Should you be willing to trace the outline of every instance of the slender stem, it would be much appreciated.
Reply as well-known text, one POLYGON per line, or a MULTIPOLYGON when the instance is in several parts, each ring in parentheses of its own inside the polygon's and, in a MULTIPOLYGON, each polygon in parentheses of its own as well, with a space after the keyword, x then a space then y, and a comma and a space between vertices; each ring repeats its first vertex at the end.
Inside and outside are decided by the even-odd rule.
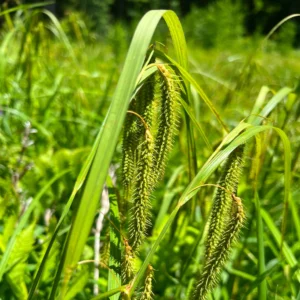
POLYGON ((135 112, 130 110, 128 110, 127 113, 130 113, 138 117, 142 122, 145 128, 145 130, 149 130, 149 128, 146 122, 142 116, 135 112))
MULTIPOLYGON (((256 228, 257 232, 258 252, 258 276, 263 274, 266 271, 265 266, 265 255, 264 250, 263 229, 263 224, 260 212, 260 205, 258 193, 256 190, 255 195, 256 215, 256 222, 257 220, 256 228)), ((267 287, 266 280, 264 279, 259 283, 258 287, 258 291, 259 297, 257 297, 261 300, 263 300, 267 299, 267 287)))
POLYGON ((99 288, 98 284, 99 276, 100 252, 101 244, 100 245, 100 240, 101 232, 103 228, 103 224, 105 215, 109 212, 109 200, 107 187, 104 187, 102 194, 101 203, 101 208, 100 212, 96 221, 96 226, 94 234, 95 239, 94 244, 94 280, 93 291, 94 295, 98 295, 99 293, 99 288))

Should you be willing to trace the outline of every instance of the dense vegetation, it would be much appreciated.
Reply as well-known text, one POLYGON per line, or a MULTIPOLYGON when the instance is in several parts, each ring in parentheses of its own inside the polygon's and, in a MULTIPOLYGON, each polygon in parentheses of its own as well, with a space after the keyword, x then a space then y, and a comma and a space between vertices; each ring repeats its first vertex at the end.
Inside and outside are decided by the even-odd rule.
POLYGON ((225 15, 221 1, 211 11, 195 10, 182 21, 188 44, 187 48, 178 20, 172 12, 150 12, 141 22, 134 37, 130 28, 118 23, 108 27, 105 38, 98 38, 79 13, 71 13, 60 21, 51 13, 38 8, 30 10, 22 6, 12 14, 2 12, 0 54, 0 299, 108 299, 128 298, 134 295, 139 299, 203 299, 206 292, 209 299, 300 299, 300 278, 299 159, 300 150, 299 131, 300 101, 299 85, 300 53, 292 47, 297 29, 289 20, 269 36, 245 37, 243 18, 239 13, 234 25, 230 17, 235 11, 235 5, 225 15), (163 15, 164 21, 156 29, 156 24, 163 15))
MULTIPOLYGON (((88 17, 89 22, 92 27, 97 29, 102 34, 111 25, 112 21, 120 20, 128 24, 133 20, 139 20, 146 11, 153 9, 170 9, 175 11, 181 18, 198 11, 201 11, 201 18, 196 21, 201 22, 204 18, 211 21, 215 18, 213 14, 219 9, 232 18, 236 25, 242 17, 246 32, 251 34, 256 33, 265 34, 278 22, 288 15, 298 13, 300 9, 300 2, 292 0, 217 0, 204 0, 200 1, 196 0, 135 0, 66 0, 62 1, 56 0, 49 3, 46 7, 59 17, 65 16, 75 10, 88 17), (234 9, 240 11, 233 19, 230 13, 234 9)), ((42 2, 39 0, 3 0, 10 7, 17 4, 36 3, 42 2)), ((294 20, 298 27, 298 38, 300 35, 300 21, 294 20)), ((223 20, 218 19, 219 22, 223 20)))

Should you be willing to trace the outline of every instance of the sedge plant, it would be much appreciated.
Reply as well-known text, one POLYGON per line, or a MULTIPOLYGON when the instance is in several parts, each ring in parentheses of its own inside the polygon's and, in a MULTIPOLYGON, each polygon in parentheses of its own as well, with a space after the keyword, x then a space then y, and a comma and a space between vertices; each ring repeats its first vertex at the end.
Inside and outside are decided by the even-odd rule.
MULTIPOLYGON (((90 150, 83 148, 76 151, 62 151, 57 159, 59 172, 46 180, 40 190, 21 212, 7 218, 1 241, 0 280, 9 283, 18 298, 34 299, 39 296, 51 299, 72 299, 76 297, 98 299, 197 299, 207 299, 212 292, 217 299, 221 293, 234 294, 242 290, 254 300, 258 293, 261 300, 273 295, 277 281, 276 276, 270 280, 273 271, 280 275, 285 270, 283 277, 289 288, 286 296, 297 297, 300 277, 297 262, 297 248, 289 247, 290 239, 285 239, 288 204, 293 208, 292 219, 299 236, 299 218, 296 212, 297 203, 290 193, 292 154, 289 139, 280 127, 271 125, 271 119, 280 105, 286 105, 289 113, 295 102, 295 90, 285 87, 276 92, 264 86, 246 118, 241 118, 232 124, 215 99, 209 97, 189 69, 187 47, 180 21, 173 11, 155 10, 147 13, 141 20, 135 32, 109 106, 104 100, 98 108, 103 114, 103 119, 95 118, 92 125, 78 116, 78 107, 73 103, 68 107, 59 107, 52 99, 62 99, 69 90, 62 88, 64 72, 57 75, 46 102, 38 103, 34 95, 44 89, 31 82, 22 95, 33 115, 46 114, 50 119, 53 104, 61 109, 60 122, 69 122, 65 134, 83 139, 86 127, 94 129, 94 144, 90 150), (65 201, 56 221, 50 226, 41 250, 32 257, 34 228, 42 201, 47 201, 49 194, 62 196, 65 201), (103 231, 102 248, 99 262, 89 254, 90 245, 95 236, 91 232, 104 185, 108 188, 110 207, 103 231), (276 172, 264 169, 264 155, 272 162, 266 140, 276 137, 275 150, 283 149, 284 159, 276 154, 274 162, 284 161, 276 172), (259 200, 274 198, 284 213, 282 227, 278 230, 273 219, 259 200), (166 23, 172 44, 169 50, 154 43, 153 36, 162 18, 166 23), (18 274, 24 274, 24 261, 28 259, 35 261, 36 268, 30 281, 29 290, 18 274), (90 291, 92 267, 97 269, 99 276, 93 283, 99 286, 100 293, 90 291), (111 164, 119 165, 116 185, 107 173, 111 164), (252 245, 251 226, 256 226, 257 244, 252 245), (73 188, 64 191, 61 184, 72 179, 73 188), (253 261, 255 271, 251 272, 243 267, 238 258, 248 266, 253 261), (80 172, 74 167, 75 161, 80 161, 85 161, 80 172), (264 236, 267 240, 271 254, 264 252, 264 236), (278 187, 274 183, 273 173, 280 174, 278 187), (242 178, 251 169, 250 183, 242 178), (269 256, 276 260, 272 266, 268 265, 269 256), (230 275, 230 281, 221 275, 225 272, 230 275), (263 185, 258 184, 261 176, 263 185)), ((48 32, 41 22, 38 28, 42 43, 40 47, 32 48, 34 17, 26 23, 28 27, 16 58, 19 74, 25 74, 29 81, 38 70, 28 67, 48 47, 43 37, 48 32)), ((50 12, 38 11, 34 15, 43 14, 49 17, 53 32, 57 32, 60 40, 57 52, 63 47, 68 50, 72 68, 80 69, 76 54, 57 19, 50 12)), ((51 132, 48 121, 39 120, 31 123, 42 136, 41 140, 55 147, 60 141, 66 148, 69 141, 62 135, 63 125, 51 132)), ((6 133, 12 120, 7 116, 14 115, 26 120, 30 117, 21 113, 22 105, 14 109, 4 106, 6 133)), ((88 84, 86 90, 79 90, 76 96, 82 108, 87 104, 88 84)), ((15 30, 2 45, 0 52, 5 54, 9 44, 19 32, 15 30)), ((286 127, 290 119, 297 120, 299 108, 294 116, 277 120, 286 127)), ((4 93, 10 93, 10 83, 5 81, 4 93)), ((15 82, 14 86, 21 90, 22 83, 15 82)), ((109 85, 101 98, 106 99, 109 85)), ((46 163, 43 155, 38 164, 46 163)), ((15 198, 21 203, 21 194, 15 198)), ((297 161, 297 152, 292 159, 297 161)), ((78 78, 74 78, 74 88, 78 78)))

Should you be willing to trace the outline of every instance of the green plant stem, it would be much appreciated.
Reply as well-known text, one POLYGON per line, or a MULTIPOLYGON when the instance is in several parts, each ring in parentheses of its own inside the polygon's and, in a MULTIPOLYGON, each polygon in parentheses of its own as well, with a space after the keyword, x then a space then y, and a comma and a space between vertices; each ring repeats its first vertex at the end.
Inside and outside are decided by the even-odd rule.
MULTIPOLYGON (((256 230, 258 245, 258 276, 262 275, 266 270, 265 265, 265 260, 264 243, 264 239, 263 224, 260 212, 260 204, 258 192, 256 190, 255 195, 256 217, 256 230)), ((266 279, 264 279, 259 283, 258 290, 258 295, 260 300, 264 300, 267 299, 267 286, 266 279)))

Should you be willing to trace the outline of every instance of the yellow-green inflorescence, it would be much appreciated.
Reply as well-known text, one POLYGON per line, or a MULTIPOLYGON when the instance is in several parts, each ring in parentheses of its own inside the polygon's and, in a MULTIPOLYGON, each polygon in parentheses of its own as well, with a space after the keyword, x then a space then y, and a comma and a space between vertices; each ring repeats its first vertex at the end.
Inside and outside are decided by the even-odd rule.
POLYGON ((231 216, 230 212, 232 199, 231 198, 231 194, 236 194, 240 177, 242 172, 243 166, 244 144, 233 151, 229 156, 223 168, 223 171, 218 183, 219 187, 216 191, 213 201, 213 205, 211 210, 209 227, 206 242, 206 249, 205 256, 207 260, 214 249, 217 245, 223 233, 224 226, 227 224, 231 216))
POLYGON ((157 134, 155 144, 155 153, 154 168, 155 172, 156 180, 159 180, 163 175, 168 154, 173 145, 173 141, 177 130, 178 114, 178 80, 173 70, 165 65, 158 65, 159 71, 161 94, 161 108, 159 121, 157 134))
POLYGON ((150 223, 150 207, 151 209, 150 197, 153 186, 153 177, 152 168, 153 160, 154 142, 153 137, 149 129, 145 129, 145 140, 140 146, 140 155, 137 166, 136 184, 134 192, 132 198, 133 202, 132 213, 132 217, 130 225, 130 243, 134 251, 137 250, 143 241, 150 223))
POLYGON ((242 226, 245 217, 241 199, 236 196, 238 186, 243 166, 244 146, 243 144, 230 154, 224 165, 222 174, 218 183, 219 187, 218 187, 215 195, 210 217, 207 237, 206 242, 205 259, 203 269, 199 279, 197 280, 190 298, 193 300, 200 300, 205 299, 209 291, 217 284, 219 276, 230 252, 231 247, 237 236, 242 226))
POLYGON ((141 86, 136 94, 135 99, 131 102, 124 129, 123 144, 123 163, 122 167, 124 188, 124 202, 130 201, 132 204, 130 223, 130 237, 129 242, 134 252, 136 252, 146 236, 150 224, 151 208, 151 203, 150 199, 152 192, 158 181, 163 175, 168 154, 172 146, 178 118, 178 83, 174 71, 169 67, 167 67, 162 64, 157 64, 158 72, 148 77, 141 86))
MULTIPOLYGON (((176 131, 178 116, 178 94, 179 86, 177 78, 171 67, 160 64, 156 64, 157 68, 157 72, 149 76, 141 85, 134 98, 131 102, 124 126, 123 145, 123 157, 122 168, 124 188, 124 194, 122 206, 125 207, 127 202, 131 206, 129 222, 129 239, 125 244, 125 254, 123 255, 122 272, 122 283, 128 283, 133 279, 134 273, 133 262, 149 230, 151 223, 151 197, 153 190, 163 175, 168 154, 172 147, 173 141, 176 131)), ((152 276, 149 272, 145 287, 152 285, 152 276)), ((151 293, 146 293, 146 289, 141 299, 151 299, 151 293)))
POLYGON ((123 283, 127 283, 131 281, 133 279, 134 275, 135 268, 134 267, 134 255, 131 247, 128 243, 128 239, 124 239, 124 245, 125 249, 124 254, 122 259, 122 263, 121 267, 122 271, 122 281, 123 283))
POLYGON ((233 243, 236 239, 240 230, 243 225, 245 216, 242 204, 241 199, 233 194, 231 204, 232 215, 228 223, 225 227, 223 231, 222 236, 219 242, 213 250, 211 254, 206 261, 201 275, 195 286, 192 297, 192 299, 196 300, 200 300, 205 299, 209 291, 217 284, 219 276, 226 261, 230 252, 233 243))
MULTIPOLYGON (((139 127, 137 117, 131 114, 128 114, 125 121, 123 140, 123 153, 122 168, 122 172, 124 191, 124 206, 130 200, 133 186, 134 182, 135 162, 135 155, 139 139, 138 136, 139 127)), ((136 100, 134 99, 131 103, 129 107, 129 111, 136 111, 136 100)))
POLYGON ((154 271, 152 266, 150 265, 149 264, 147 270, 146 275, 144 289, 140 298, 140 300, 152 300, 153 298, 153 288, 152 290, 153 281, 154 271))

